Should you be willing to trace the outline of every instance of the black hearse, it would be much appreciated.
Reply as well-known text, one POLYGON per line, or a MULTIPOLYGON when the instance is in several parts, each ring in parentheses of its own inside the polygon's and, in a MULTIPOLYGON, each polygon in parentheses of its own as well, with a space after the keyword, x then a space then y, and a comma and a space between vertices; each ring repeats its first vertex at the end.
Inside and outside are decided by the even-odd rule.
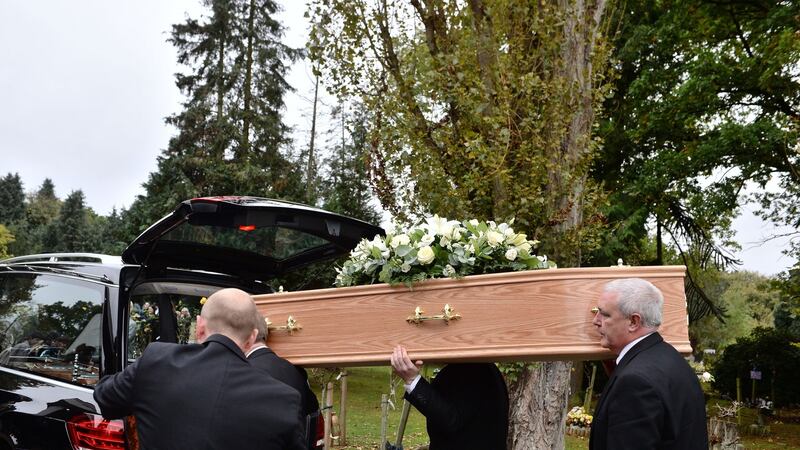
MULTIPOLYGON (((363 238, 385 233, 381 228, 364 222, 300 204, 252 197, 209 197, 184 201, 177 209, 142 233, 119 257, 90 254, 48 254, 23 256, 0 261, 0 450, 13 449, 130 449, 135 438, 128 422, 103 420, 92 397, 93 387, 101 376, 121 370, 139 356, 147 344, 154 340, 183 343, 194 340, 194 320, 200 309, 200 300, 223 287, 237 287, 254 294, 273 292, 272 280, 308 264, 348 253, 363 238)), ((308 436, 310 449, 318 446, 322 430, 314 419, 308 436)))

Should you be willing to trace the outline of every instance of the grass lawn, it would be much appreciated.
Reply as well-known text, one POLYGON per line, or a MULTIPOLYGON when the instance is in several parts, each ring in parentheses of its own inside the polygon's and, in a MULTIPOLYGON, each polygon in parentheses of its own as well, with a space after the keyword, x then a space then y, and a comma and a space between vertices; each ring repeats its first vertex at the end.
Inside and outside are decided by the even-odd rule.
MULTIPOLYGON (((334 447, 343 450, 364 450, 383 449, 379 445, 381 430, 381 394, 388 394, 390 382, 390 367, 385 367, 348 368, 347 445, 334 447)), ((765 424, 769 426, 771 432, 769 436, 763 437, 744 435, 741 440, 747 450, 800 449, 800 410, 778 410, 773 417, 766 418, 765 424)), ((428 442, 424 417, 412 407, 407 425, 403 442, 404 448, 410 450, 428 442)), ((390 442, 394 443, 402 408, 403 384, 396 381, 393 401, 395 408, 390 410, 388 418, 387 435, 390 442)), ((566 436, 566 450, 588 450, 588 438, 566 436)), ((756 410, 744 408, 741 412, 742 416, 741 423, 746 425, 756 423, 756 410)), ((715 404, 727 405, 727 402, 714 399, 709 401, 709 415, 716 412, 715 404)), ((340 409, 338 385, 334 394, 333 409, 339 414, 340 409)), ((321 386, 311 384, 319 398, 321 386)))

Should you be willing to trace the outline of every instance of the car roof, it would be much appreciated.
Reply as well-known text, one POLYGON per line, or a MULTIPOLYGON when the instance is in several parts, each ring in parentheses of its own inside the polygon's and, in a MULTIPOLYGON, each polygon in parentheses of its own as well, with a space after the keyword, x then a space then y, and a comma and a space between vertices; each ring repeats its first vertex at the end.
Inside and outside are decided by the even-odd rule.
POLYGON ((122 260, 119 256, 91 253, 44 253, 42 254, 34 254, 8 258, 0 261, 0 264, 42 263, 49 262, 77 262, 107 264, 121 264, 122 260))
POLYGON ((46 274, 80 278, 103 284, 119 284, 119 272, 123 266, 121 258, 117 256, 89 253, 44 253, 8 258, 0 261, 0 274, 11 272, 21 272, 35 274, 46 274))

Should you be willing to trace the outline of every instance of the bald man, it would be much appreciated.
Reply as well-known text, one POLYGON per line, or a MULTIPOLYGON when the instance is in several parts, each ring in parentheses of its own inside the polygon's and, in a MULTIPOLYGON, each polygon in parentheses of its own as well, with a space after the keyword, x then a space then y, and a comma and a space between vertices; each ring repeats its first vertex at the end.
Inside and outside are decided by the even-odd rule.
POLYGON ((247 292, 236 289, 223 289, 210 296, 197 319, 196 330, 197 344, 150 343, 140 358, 121 372, 104 377, 96 386, 94 396, 104 417, 111 419, 134 415, 142 449, 268 449, 273 450, 304 449, 303 430, 297 421, 300 409, 300 396, 296 390, 252 368, 243 352, 251 347, 256 337, 256 307, 247 292))

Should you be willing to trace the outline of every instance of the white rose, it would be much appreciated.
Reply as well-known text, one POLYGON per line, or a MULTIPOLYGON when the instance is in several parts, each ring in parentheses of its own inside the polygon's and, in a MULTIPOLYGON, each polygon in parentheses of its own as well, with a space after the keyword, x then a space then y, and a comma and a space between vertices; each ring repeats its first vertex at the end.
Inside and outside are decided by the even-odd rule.
POLYGON ((516 259, 518 254, 516 249, 514 248, 509 248, 506 252, 504 257, 510 261, 512 261, 516 259))
POLYGON ((383 240, 383 238, 376 236, 371 243, 372 244, 374 248, 376 248, 380 251, 381 255, 384 259, 388 257, 390 253, 383 240))
POLYGON ((432 234, 437 234, 441 226, 446 222, 446 218, 441 218, 437 215, 433 215, 435 216, 426 218, 426 229, 432 234))
POLYGON ((425 265, 429 264, 434 260, 435 256, 433 249, 430 246, 426 245, 419 249, 417 256, 418 259, 421 264, 425 265))
POLYGON ((407 235, 403 234, 393 237, 390 243, 391 247, 395 249, 399 246, 403 245, 407 245, 410 243, 410 239, 407 235))
POLYGON ((526 234, 522 233, 518 234, 516 234, 510 237, 510 242, 512 245, 519 246, 526 242, 527 238, 526 234))
POLYGON ((491 230, 487 232, 487 240, 488 244, 492 247, 496 247, 497 246, 502 242, 503 242, 504 238, 503 234, 499 232, 491 230))
POLYGON ((420 242, 420 246, 429 246, 434 242, 435 236, 430 234, 425 234, 421 237, 420 242))

